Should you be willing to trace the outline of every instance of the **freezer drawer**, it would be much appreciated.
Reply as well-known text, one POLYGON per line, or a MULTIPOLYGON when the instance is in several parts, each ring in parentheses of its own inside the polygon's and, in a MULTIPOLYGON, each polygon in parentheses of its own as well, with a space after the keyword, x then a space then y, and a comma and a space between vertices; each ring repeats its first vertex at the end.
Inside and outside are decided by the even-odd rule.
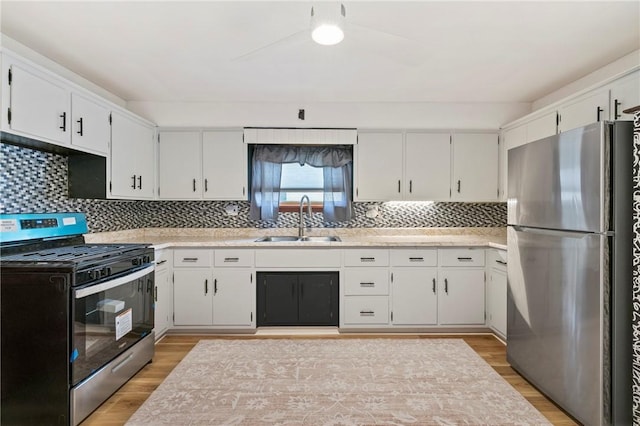
POLYGON ((610 405, 604 399, 609 397, 608 386, 603 365, 609 359, 608 346, 608 308, 609 291, 605 291, 609 284, 604 269, 608 262, 608 242, 606 236, 595 234, 540 230, 508 226, 507 235, 508 244, 507 335, 508 339, 507 359, 513 367, 582 423, 595 425, 609 422, 601 420, 608 416, 603 407, 610 405))

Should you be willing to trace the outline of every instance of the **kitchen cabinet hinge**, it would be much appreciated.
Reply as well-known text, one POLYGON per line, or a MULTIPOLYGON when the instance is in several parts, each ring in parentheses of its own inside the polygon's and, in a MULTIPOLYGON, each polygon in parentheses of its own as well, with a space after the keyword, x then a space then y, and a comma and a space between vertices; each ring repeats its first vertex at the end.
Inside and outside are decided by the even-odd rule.
POLYGON ((12 83, 12 70, 13 69, 9 68, 8 73, 8 84, 11 85, 12 83))
POLYGON ((11 124, 12 116, 11 108, 8 108, 8 122, 9 126, 11 124))
POLYGON ((160 187, 158 187, 158 196, 160 196, 160 187))
POLYGON ((251 312, 250 317, 250 322, 253 322, 253 312, 251 312))
POLYGON ((252 280, 253 274, 250 274, 250 283, 252 283, 252 280))
POLYGON ((394 276, 392 272, 391 274, 391 281, 393 284, 393 276, 394 276))
POLYGON ((160 140, 160 135, 158 132, 157 137, 157 141, 159 144, 160 140))
POLYGON ((393 323, 393 310, 391 313, 391 320, 393 323))

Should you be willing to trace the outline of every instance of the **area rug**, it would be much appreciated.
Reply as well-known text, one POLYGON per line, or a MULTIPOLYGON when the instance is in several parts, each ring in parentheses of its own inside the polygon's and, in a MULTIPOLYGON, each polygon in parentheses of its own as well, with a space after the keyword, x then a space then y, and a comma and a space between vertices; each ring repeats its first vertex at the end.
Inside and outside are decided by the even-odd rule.
POLYGON ((128 426, 169 424, 174 425, 546 425, 550 424, 539 412, 504 380, 461 339, 300 339, 201 340, 127 422, 128 426))

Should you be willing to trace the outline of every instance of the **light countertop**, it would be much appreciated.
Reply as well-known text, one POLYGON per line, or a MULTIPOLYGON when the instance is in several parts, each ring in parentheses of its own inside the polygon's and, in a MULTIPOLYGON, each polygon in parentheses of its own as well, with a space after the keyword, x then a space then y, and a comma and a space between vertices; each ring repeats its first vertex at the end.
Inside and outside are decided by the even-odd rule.
POLYGON ((145 228, 125 231, 85 234, 85 240, 90 243, 149 243, 158 249, 172 247, 207 247, 242 248, 331 247, 335 248, 370 247, 488 247, 506 250, 506 228, 371 228, 346 229, 334 228, 313 229, 304 235, 319 236, 340 236, 341 242, 296 241, 290 242, 256 242, 258 238, 271 235, 297 235, 297 228, 282 228, 266 229, 244 228, 237 229, 227 228, 208 229, 190 228, 145 228))

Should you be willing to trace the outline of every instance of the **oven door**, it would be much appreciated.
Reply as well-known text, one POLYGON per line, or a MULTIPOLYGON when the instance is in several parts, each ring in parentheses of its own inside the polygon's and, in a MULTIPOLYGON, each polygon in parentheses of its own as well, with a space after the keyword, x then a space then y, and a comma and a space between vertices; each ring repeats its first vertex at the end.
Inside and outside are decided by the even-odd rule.
POLYGON ((152 331, 154 326, 153 298, 154 280, 154 266, 152 265, 126 275, 73 290, 72 302, 73 318, 71 348, 71 386, 76 385, 119 355, 152 331))

